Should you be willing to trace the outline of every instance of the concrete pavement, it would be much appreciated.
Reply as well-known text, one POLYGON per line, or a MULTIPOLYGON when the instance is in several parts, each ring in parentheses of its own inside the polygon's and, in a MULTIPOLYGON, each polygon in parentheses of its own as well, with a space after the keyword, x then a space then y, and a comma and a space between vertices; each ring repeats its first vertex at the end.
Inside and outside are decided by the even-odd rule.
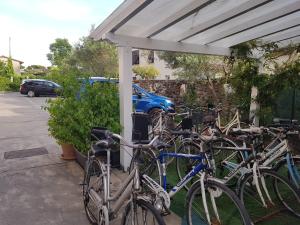
MULTIPOLYGON (((89 223, 85 215, 82 199, 81 186, 79 185, 82 181, 83 171, 74 161, 65 161, 60 159, 61 150, 53 138, 48 135, 47 125, 48 113, 40 109, 45 103, 46 97, 31 98, 23 96, 18 93, 8 93, 4 94, 0 93, 0 225, 88 225, 89 223), (14 151, 24 151, 37 148, 43 148, 47 150, 47 154, 31 156, 23 158, 5 159, 5 155, 14 151)), ((128 174, 116 170, 112 172, 112 178, 113 184, 112 189, 116 190, 128 174)), ((165 218, 166 224, 176 225, 180 224, 180 219, 176 215, 172 215, 165 218)), ((120 225, 120 217, 110 223, 112 225, 120 225)))
POLYGON ((0 94, 0 225, 78 225, 89 224, 86 218, 82 203, 80 182, 82 178, 82 169, 74 162, 67 162, 60 159, 60 149, 53 138, 49 137, 47 129, 47 125, 48 113, 40 109, 46 99, 45 97, 33 98, 29 98, 18 93, 7 93, 5 94, 0 94), (5 152, 36 148, 42 148, 46 148, 49 154, 13 159, 4 159, 5 152))

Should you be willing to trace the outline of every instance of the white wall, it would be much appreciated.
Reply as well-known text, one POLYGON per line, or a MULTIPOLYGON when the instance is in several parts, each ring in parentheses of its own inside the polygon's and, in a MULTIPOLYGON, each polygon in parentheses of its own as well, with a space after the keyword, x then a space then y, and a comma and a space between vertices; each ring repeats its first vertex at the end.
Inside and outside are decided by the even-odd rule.
MULTIPOLYGON (((19 61, 12 60, 14 71, 16 74, 20 74, 20 69, 21 65, 19 61)), ((6 63, 7 63, 8 59, 9 58, 4 57, 0 57, 0 60, 6 63)))
MULTIPOLYGON (((161 60, 158 56, 157 52, 154 51, 154 63, 152 64, 150 64, 154 66, 159 70, 160 74, 156 77, 156 80, 165 80, 169 78, 170 79, 175 79, 178 77, 174 75, 175 70, 168 68, 168 67, 165 61, 161 60)), ((139 59, 140 65, 144 66, 145 65, 150 65, 148 62, 147 53, 149 51, 139 50, 139 59)))

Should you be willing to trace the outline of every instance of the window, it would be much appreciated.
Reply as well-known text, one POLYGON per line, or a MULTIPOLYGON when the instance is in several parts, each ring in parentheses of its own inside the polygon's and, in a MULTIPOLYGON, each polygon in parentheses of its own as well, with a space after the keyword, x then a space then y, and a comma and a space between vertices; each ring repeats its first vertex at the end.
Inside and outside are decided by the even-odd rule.
POLYGON ((56 86, 52 83, 47 82, 47 85, 50 87, 54 87, 56 86))
POLYGON ((132 65, 139 65, 139 50, 133 50, 132 53, 132 65))
POLYGON ((132 93, 133 95, 137 95, 138 94, 137 90, 133 87, 132 89, 132 93))
POLYGON ((37 85, 46 85, 46 82, 40 81, 35 81, 34 84, 37 85))
POLYGON ((139 95, 143 97, 146 97, 146 94, 141 92, 137 89, 133 87, 132 90, 133 95, 139 95))

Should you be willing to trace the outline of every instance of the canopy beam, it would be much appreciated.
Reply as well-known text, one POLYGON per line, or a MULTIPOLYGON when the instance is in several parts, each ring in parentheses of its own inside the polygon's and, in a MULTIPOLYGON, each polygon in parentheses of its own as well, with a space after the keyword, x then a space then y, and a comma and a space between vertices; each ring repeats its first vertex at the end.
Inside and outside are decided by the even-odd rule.
POLYGON ((181 42, 176 42, 159 40, 146 38, 140 38, 128 36, 119 35, 112 33, 108 33, 104 35, 104 39, 108 40, 112 42, 121 46, 130 46, 134 48, 151 50, 164 51, 182 52, 187 53, 203 54, 214 55, 221 55, 230 56, 231 52, 230 48, 226 48, 211 46, 194 44, 190 44, 181 42))

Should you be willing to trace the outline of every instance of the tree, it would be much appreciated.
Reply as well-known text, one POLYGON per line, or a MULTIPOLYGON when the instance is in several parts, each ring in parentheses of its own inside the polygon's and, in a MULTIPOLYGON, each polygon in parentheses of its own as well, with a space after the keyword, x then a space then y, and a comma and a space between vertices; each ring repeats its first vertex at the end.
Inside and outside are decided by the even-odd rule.
POLYGON ((62 65, 64 60, 70 55, 72 51, 72 47, 67 39, 57 38, 54 43, 50 44, 50 48, 49 46, 50 51, 47 55, 48 60, 52 63, 52 65, 60 66, 62 65))
POLYGON ((164 52, 159 53, 159 57, 168 63, 169 67, 173 69, 177 69, 176 74, 182 79, 186 79, 190 81, 190 84, 194 83, 195 80, 207 80, 209 87, 212 91, 214 100, 217 102, 219 101, 218 97, 215 91, 214 85, 212 81, 219 72, 223 74, 222 65, 222 58, 223 57, 192 54, 182 53, 164 52))
POLYGON ((45 66, 39 65, 31 65, 27 67, 26 66, 25 71, 26 73, 31 74, 36 76, 40 75, 42 76, 46 76, 48 72, 48 70, 45 66))
POLYGON ((14 71, 12 59, 13 58, 9 57, 7 62, 6 69, 6 74, 9 76, 13 76, 14 75, 14 71))
POLYGON ((118 65, 117 50, 115 46, 105 41, 96 41, 90 38, 86 37, 82 38, 80 42, 76 44, 74 50, 70 56, 65 62, 65 69, 74 70, 79 70, 83 73, 88 74, 91 76, 99 76, 116 77, 118 74, 118 65))
POLYGON ((158 74, 159 76, 159 72, 157 68, 152 65, 140 66, 142 65, 134 65, 132 69, 135 74, 139 75, 142 79, 146 79, 146 80, 150 79, 154 79, 158 74))
POLYGON ((6 76, 7 74, 6 64, 2 61, 0 59, 0 76, 6 76))

